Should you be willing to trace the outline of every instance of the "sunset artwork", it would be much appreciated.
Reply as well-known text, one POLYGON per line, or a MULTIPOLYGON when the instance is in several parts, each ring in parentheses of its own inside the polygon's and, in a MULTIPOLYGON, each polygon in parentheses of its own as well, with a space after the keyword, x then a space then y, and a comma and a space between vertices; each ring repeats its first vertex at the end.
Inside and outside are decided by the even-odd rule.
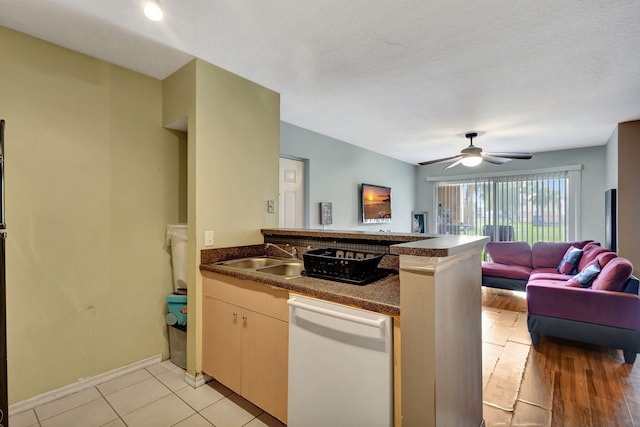
POLYGON ((367 184, 362 184, 363 223, 390 222, 391 218, 391 189, 387 187, 376 186, 367 184))

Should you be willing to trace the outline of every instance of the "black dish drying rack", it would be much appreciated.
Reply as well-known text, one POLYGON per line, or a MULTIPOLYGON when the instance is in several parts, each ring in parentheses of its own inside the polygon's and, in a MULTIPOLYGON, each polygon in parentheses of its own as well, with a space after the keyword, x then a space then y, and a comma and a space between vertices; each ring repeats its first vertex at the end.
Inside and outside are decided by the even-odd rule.
POLYGON ((305 276, 337 281, 357 285, 365 285, 386 276, 390 271, 376 268, 384 255, 369 254, 355 251, 329 248, 306 251, 303 256, 305 270, 301 273, 305 276))

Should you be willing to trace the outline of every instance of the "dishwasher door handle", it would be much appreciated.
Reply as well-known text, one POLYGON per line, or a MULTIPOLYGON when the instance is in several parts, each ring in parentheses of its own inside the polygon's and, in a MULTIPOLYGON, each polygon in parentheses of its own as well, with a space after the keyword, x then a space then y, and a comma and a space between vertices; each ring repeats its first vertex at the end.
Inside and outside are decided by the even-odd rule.
POLYGON ((384 318, 379 318, 375 320, 365 318, 343 313, 299 302, 294 298, 287 300, 287 304, 293 307, 302 309, 340 319, 368 326, 380 328, 382 327, 386 319, 384 318))

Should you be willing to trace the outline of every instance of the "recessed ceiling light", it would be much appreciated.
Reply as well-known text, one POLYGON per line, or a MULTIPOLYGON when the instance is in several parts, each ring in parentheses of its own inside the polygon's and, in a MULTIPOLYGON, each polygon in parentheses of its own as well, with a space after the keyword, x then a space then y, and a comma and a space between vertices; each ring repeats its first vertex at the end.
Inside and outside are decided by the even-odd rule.
POLYGON ((163 19, 163 11, 159 1, 155 0, 146 0, 144 7, 144 13, 147 18, 153 21, 159 21, 163 19))

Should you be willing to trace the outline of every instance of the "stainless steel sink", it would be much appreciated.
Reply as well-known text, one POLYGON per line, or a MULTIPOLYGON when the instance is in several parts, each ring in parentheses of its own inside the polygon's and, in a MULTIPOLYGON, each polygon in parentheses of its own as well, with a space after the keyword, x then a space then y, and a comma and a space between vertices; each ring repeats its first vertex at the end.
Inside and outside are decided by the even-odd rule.
POLYGON ((257 269, 258 272, 263 273, 281 276, 285 278, 290 277, 296 277, 301 275, 301 272, 304 268, 304 264, 300 262, 289 262, 281 264, 257 269))
POLYGON ((216 263, 217 265, 245 270, 263 274, 275 276, 286 279, 292 278, 300 276, 304 266, 303 262, 293 259, 270 257, 253 257, 224 261, 216 263))
POLYGON ((263 267, 273 265, 280 264, 284 261, 282 259, 265 257, 255 257, 251 258, 246 258, 227 261, 224 261, 218 264, 236 268, 249 269, 255 269, 263 267))

